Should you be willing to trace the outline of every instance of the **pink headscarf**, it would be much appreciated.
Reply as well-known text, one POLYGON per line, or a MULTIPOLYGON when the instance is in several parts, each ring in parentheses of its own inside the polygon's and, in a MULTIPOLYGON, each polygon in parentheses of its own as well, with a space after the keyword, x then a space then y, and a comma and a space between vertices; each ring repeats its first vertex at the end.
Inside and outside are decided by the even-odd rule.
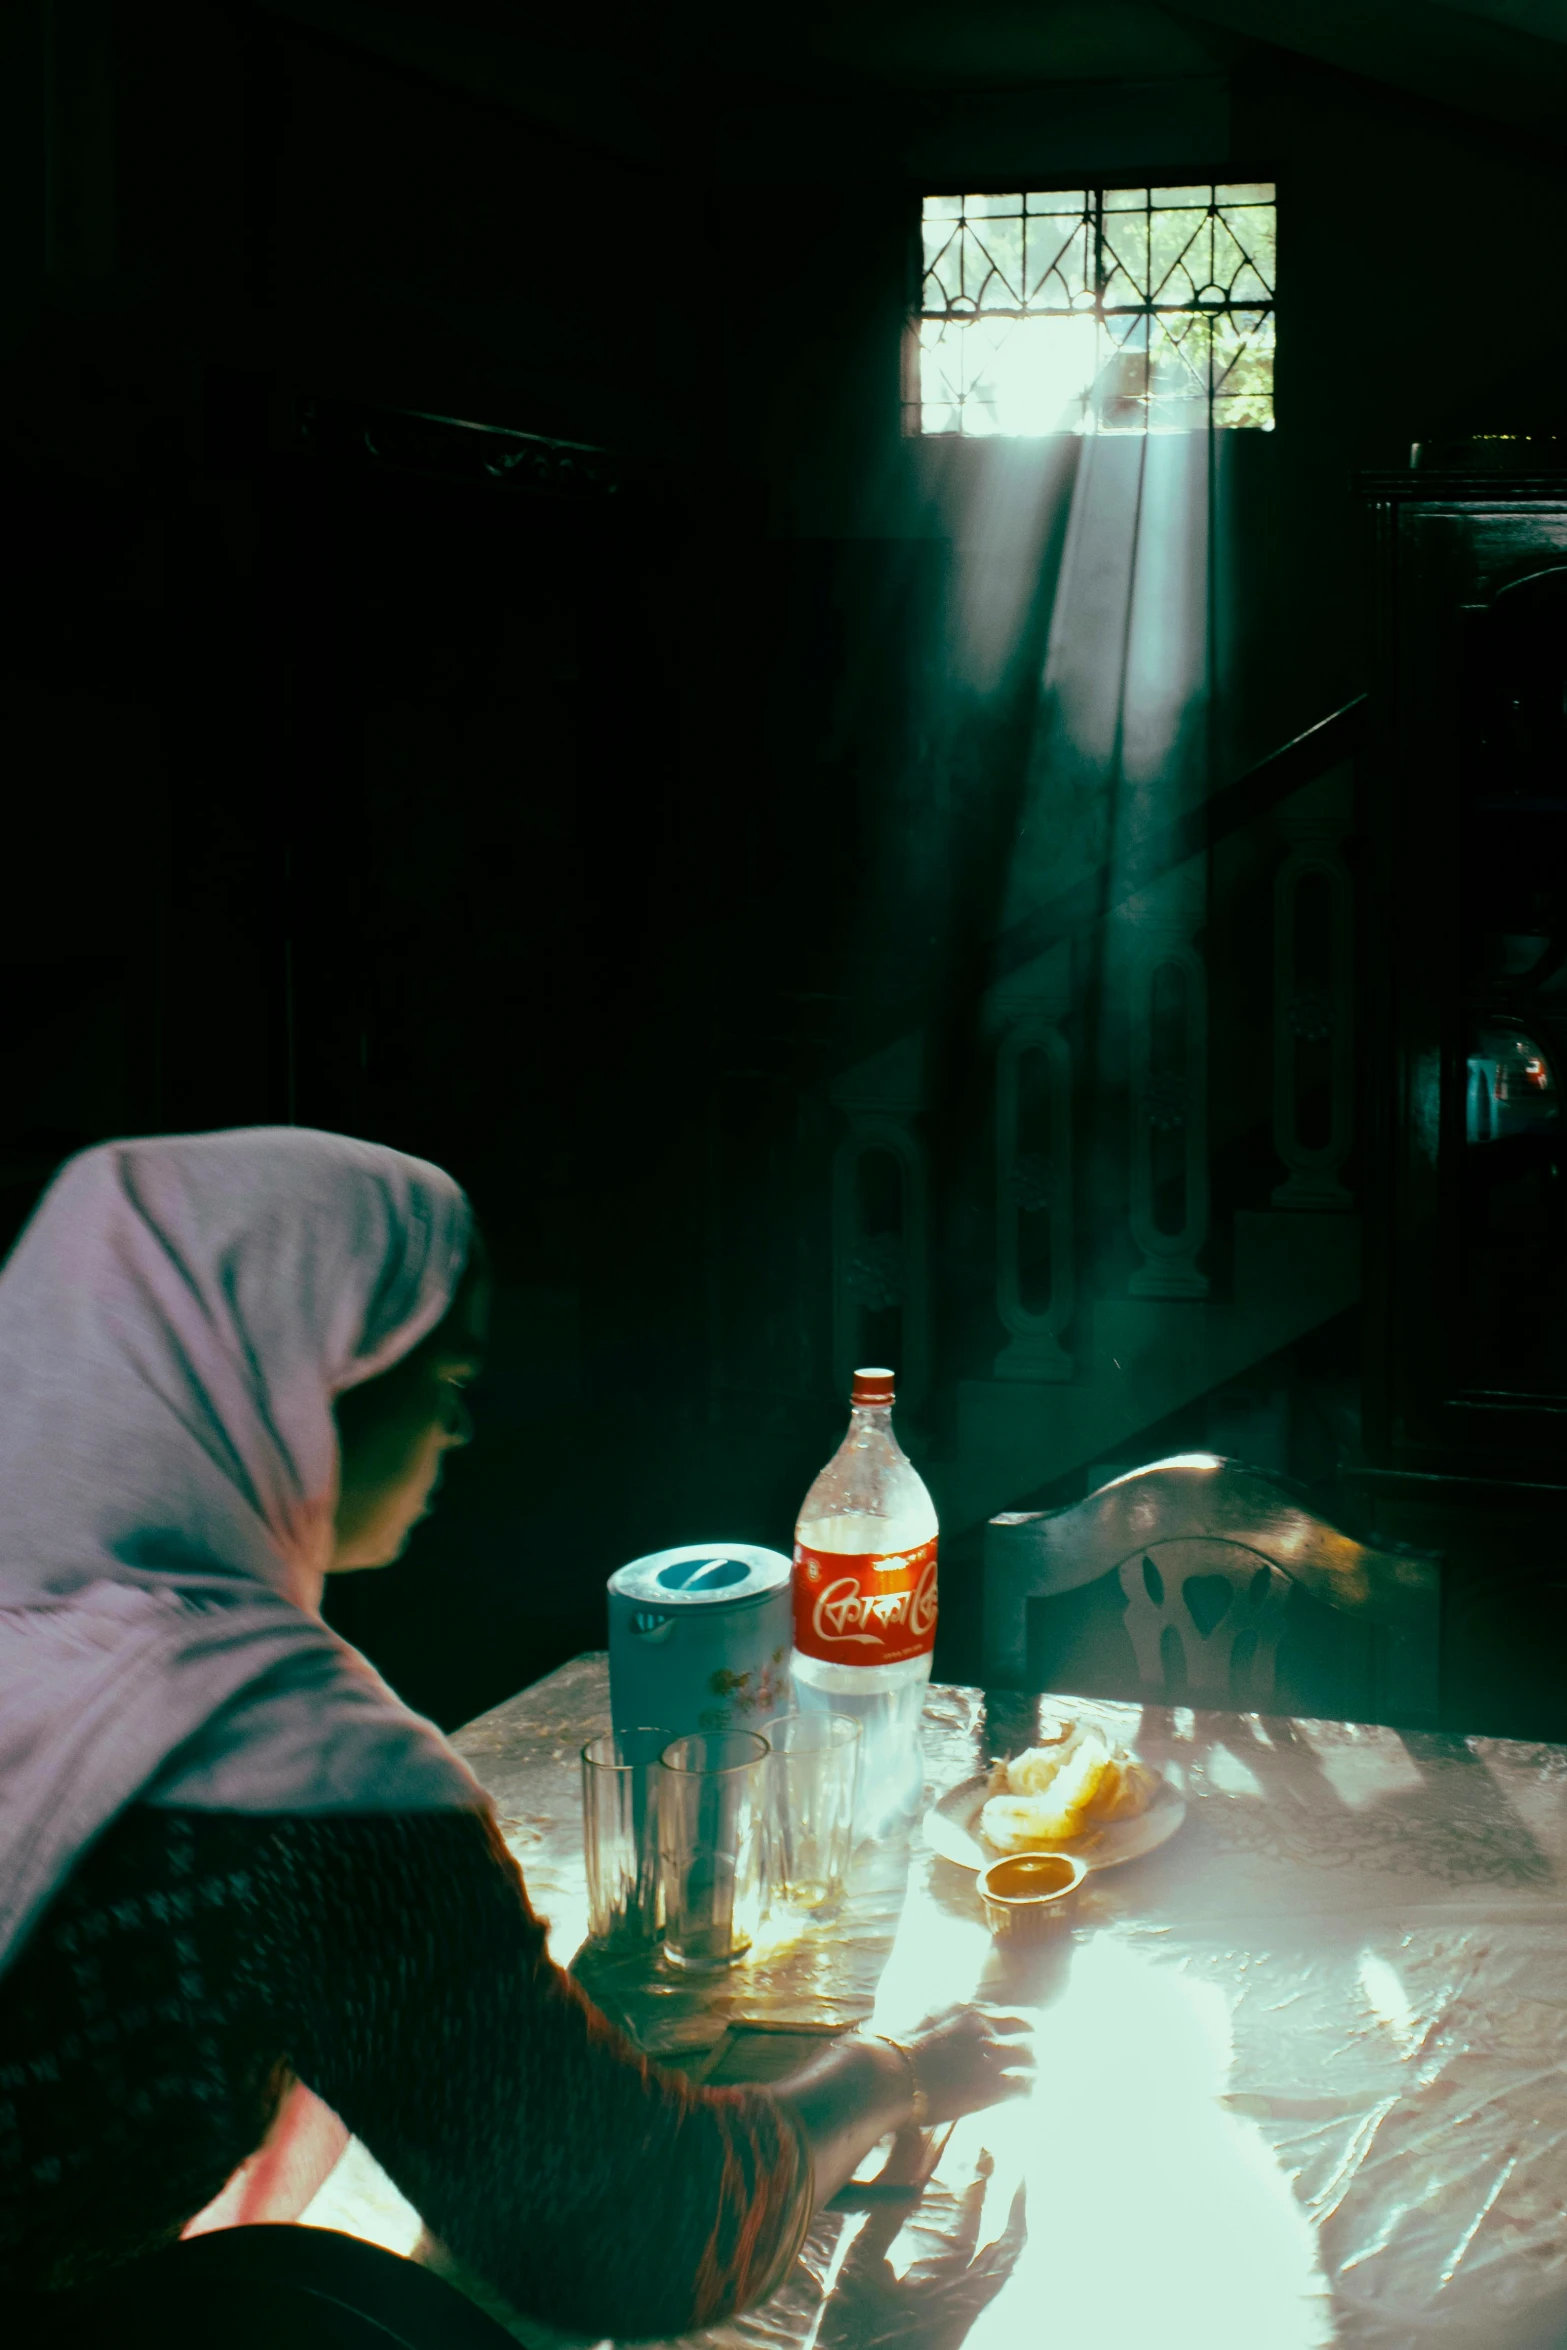
POLYGON ((442 1171, 388 1149, 306 1129, 258 1129, 102 1145, 69 1163, 50 1187, 0 1276, 0 1968, 84 1848, 129 1800, 259 1812, 429 1809, 483 1804, 477 1785, 434 1728, 410 1713, 317 1614, 330 1549, 339 1470, 332 1398, 401 1359, 439 1322, 457 1289, 472 1232, 465 1195, 442 1171))

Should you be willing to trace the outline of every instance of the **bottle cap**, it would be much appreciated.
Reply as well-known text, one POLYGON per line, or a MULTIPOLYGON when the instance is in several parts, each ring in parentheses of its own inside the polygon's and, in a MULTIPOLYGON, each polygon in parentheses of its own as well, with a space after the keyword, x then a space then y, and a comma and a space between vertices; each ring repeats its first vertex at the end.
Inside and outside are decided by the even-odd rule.
POLYGON ((871 1367, 858 1369, 854 1372, 851 1396, 851 1407, 890 1407, 894 1401, 895 1375, 890 1368, 871 1367))

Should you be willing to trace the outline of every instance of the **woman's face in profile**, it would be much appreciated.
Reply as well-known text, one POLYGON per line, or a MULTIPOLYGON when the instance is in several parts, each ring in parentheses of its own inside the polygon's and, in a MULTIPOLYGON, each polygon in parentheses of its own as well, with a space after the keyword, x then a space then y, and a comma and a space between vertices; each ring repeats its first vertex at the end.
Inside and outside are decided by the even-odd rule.
POLYGON ((408 1356, 390 1370, 339 1396, 333 1408, 339 1435, 341 1466, 331 1572, 383 1566, 399 1558, 415 1525, 429 1512, 447 1450, 468 1443, 472 1428, 463 1390, 480 1372, 488 1316, 489 1282, 477 1267, 465 1275, 450 1310, 435 1330, 408 1356))

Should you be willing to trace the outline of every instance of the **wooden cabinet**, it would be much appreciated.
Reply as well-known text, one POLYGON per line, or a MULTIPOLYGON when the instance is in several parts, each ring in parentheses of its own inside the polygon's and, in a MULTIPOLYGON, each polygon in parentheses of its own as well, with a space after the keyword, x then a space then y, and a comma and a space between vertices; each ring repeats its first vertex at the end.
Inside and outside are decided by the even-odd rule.
POLYGON ((1372 1169, 1368 1263, 1367 1454, 1385 1469, 1567 1485, 1567 1150, 1562 1089, 1567 1072, 1567 479, 1413 471, 1367 482, 1380 587, 1373 750, 1366 767, 1365 836, 1372 863, 1363 942, 1370 994, 1365 1086, 1372 1169))

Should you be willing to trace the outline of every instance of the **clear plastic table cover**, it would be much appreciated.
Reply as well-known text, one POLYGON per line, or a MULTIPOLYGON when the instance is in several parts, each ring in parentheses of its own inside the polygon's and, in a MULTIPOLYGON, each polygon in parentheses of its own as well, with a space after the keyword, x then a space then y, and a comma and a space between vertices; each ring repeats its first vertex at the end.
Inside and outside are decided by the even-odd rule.
MULTIPOLYGON (((1184 1826, 1160 1852, 1089 1878, 1068 1931, 1035 1954, 1006 1958, 984 1928, 971 1874, 930 1853, 920 1832, 861 1853, 842 1917, 804 1940, 768 1945, 713 1986, 625 1969, 579 1969, 649 2052, 687 2061, 735 2022, 862 2022, 898 2034, 934 2007, 982 1996, 1038 2010, 1038 2075, 1031 2097, 959 2123, 918 2206, 820 2213, 793 2274, 766 2306, 692 2340, 724 2349, 996 2349, 1074 2340, 1104 2350, 1317 2350, 1317 2345, 1543 2350, 1567 2341, 1567 1748, 1346 1724, 1025 1697, 936 1686, 925 1710, 927 1781, 932 1795, 1028 1743, 1040 1710, 1099 1716, 1178 1777, 1190 1801, 1184 1826)), ((605 1660, 587 1655, 475 1722, 455 1741, 488 1789, 559 1957, 569 1960, 585 1930, 577 1750, 609 1718, 605 1660)), ((385 2185, 363 2157, 346 2165, 308 2216, 396 2242, 385 2185)))

